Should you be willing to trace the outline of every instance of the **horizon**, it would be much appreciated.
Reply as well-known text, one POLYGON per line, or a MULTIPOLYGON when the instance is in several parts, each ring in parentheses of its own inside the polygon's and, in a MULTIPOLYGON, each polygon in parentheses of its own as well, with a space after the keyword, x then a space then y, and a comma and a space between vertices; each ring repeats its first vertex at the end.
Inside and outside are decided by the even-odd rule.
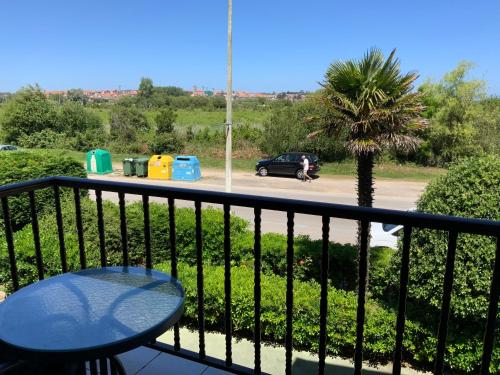
MULTIPOLYGON (((0 35, 0 92, 14 92, 25 86, 38 83, 45 90, 65 90, 76 88, 90 90, 137 89, 141 77, 150 77, 156 86, 177 86, 189 91, 193 86, 220 89, 225 88, 227 35, 227 0, 208 3, 200 0, 172 4, 154 0, 139 3, 115 0, 104 3, 92 0, 82 4, 53 0, 41 3, 34 0, 8 2, 1 5, 0 20, 6 31, 0 35)), ((364 0, 357 7, 320 0, 305 5, 299 1, 277 1, 270 4, 262 0, 249 3, 235 0, 233 6, 233 84, 236 91, 259 92, 316 91, 330 63, 340 60, 358 59, 372 46, 378 47, 387 55, 393 48, 397 48, 402 72, 417 71, 420 75, 416 88, 427 79, 438 81, 464 59, 477 65, 469 77, 486 80, 490 95, 500 95, 499 50, 491 47, 500 44, 500 29, 495 20, 500 12, 500 3, 481 1, 472 6, 464 0, 436 3, 426 0, 413 4, 390 1, 378 5, 364 0)))

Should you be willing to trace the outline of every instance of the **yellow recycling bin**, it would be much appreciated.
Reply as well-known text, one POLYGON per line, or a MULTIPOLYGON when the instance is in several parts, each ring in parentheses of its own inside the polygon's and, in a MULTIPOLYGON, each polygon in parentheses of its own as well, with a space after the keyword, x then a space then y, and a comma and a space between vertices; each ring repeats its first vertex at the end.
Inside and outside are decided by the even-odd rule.
POLYGON ((153 155, 150 159, 148 165, 148 177, 154 179, 170 179, 172 174, 172 165, 174 160, 171 156, 167 155, 153 155))

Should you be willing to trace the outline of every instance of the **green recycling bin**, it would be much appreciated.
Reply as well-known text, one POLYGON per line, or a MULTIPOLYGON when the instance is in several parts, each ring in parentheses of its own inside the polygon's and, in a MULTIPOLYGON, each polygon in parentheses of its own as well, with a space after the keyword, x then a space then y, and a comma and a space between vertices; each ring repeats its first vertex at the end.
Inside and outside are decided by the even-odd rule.
POLYGON ((91 173, 102 174, 113 173, 112 166, 111 154, 106 150, 99 149, 95 149, 87 152, 87 172, 91 173))
POLYGON ((137 177, 147 177, 148 175, 148 165, 149 159, 147 158, 138 158, 136 159, 135 160, 135 170, 137 177))
POLYGON ((132 176, 136 175, 135 159, 131 158, 126 158, 124 159, 123 160, 123 167, 124 175, 127 176, 132 176))

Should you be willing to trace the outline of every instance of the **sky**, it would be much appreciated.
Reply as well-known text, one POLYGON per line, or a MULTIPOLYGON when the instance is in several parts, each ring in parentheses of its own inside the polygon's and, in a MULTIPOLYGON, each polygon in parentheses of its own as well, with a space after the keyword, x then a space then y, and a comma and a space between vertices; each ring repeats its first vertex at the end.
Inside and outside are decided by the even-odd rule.
MULTIPOLYGON (((258 92, 317 90, 329 65, 334 61, 360 58, 371 47, 378 47, 386 54, 396 47, 403 71, 417 71, 420 75, 419 83, 429 78, 438 80, 464 59, 477 64, 470 77, 487 80, 489 94, 500 95, 500 1, 496 0, 365 0, 349 1, 327 0, 233 0, 233 80, 235 89, 258 92)), ((141 77, 150 77, 156 85, 173 85, 188 89, 194 86, 224 90, 226 83, 227 40, 227 0, 87 0, 83 1, 53 0, 0 0, 0 92, 15 91, 25 85, 37 83, 44 89, 53 90, 74 88, 93 89, 137 88, 141 77)))

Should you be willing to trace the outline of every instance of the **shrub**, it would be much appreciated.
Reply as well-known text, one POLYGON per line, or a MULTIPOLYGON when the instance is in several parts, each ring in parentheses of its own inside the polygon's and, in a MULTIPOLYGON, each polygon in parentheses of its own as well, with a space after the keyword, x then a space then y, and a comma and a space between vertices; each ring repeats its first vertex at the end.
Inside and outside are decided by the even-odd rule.
MULTIPOLYGON (((203 258, 208 264, 223 264, 224 260, 223 246, 224 242, 223 211, 208 208, 202 211, 203 258)), ((169 226, 168 207, 164 204, 150 203, 151 245, 153 265, 170 259, 169 226)), ((195 221, 194 209, 180 207, 176 212, 176 241, 178 260, 191 264, 196 264, 195 221)), ((145 265, 144 231, 142 203, 134 203, 126 206, 129 258, 130 264, 145 265)), ((119 209, 117 205, 108 201, 104 201, 103 212, 105 227, 105 240, 108 265, 122 264, 122 248, 119 209)), ((20 285, 26 285, 36 280, 36 266, 31 224, 15 234, 15 243, 17 263, 23 271, 20 275, 20 285)), ((81 204, 86 254, 89 259, 99 259, 99 234, 96 219, 97 215, 96 204, 89 199, 82 199, 81 204)), ((64 229, 67 237, 66 246, 70 258, 75 259, 75 262, 69 262, 69 269, 78 269, 78 243, 76 239, 76 226, 74 205, 72 196, 63 200, 62 207, 64 229)), ((43 228, 44 244, 44 259, 59 259, 58 233, 54 213, 48 212, 39 219, 39 227, 43 228)), ((4 275, 0 277, 0 284, 8 284, 10 280, 9 268, 5 241, 1 239, 0 244, 0 267, 4 275)), ((247 222, 241 218, 233 217, 231 221, 231 235, 236 243, 247 229, 247 222)), ((49 276, 61 271, 59 262, 47 262, 45 270, 49 276)), ((233 250, 232 255, 233 261, 238 264, 252 255, 233 250)), ((96 267, 99 262, 90 263, 96 267)))
POLYGON ((104 132, 104 129, 101 118, 94 112, 85 108, 82 104, 70 101, 67 101, 60 109, 58 113, 57 120, 59 125, 58 127, 65 133, 72 137, 79 133, 82 133, 86 131, 104 132))
MULTIPOLYGON (((283 251, 286 247, 286 236, 271 233, 262 235, 263 274, 262 279, 262 320, 263 339, 283 345, 285 333, 286 279, 272 273, 284 273, 283 251)), ((232 216, 231 225, 232 249, 232 293, 233 327, 236 337, 252 337, 254 319, 252 233, 248 230, 246 221, 232 216)), ((223 263, 223 213, 219 210, 207 209, 202 211, 206 326, 210 329, 224 330, 224 278, 223 263)), ((180 278, 186 290, 184 323, 195 326, 197 321, 195 219, 193 209, 179 208, 176 212, 176 228, 180 278)), ((356 293, 328 288, 327 351, 333 355, 352 356, 355 343, 356 293)), ((317 282, 294 280, 294 348, 317 351, 318 347, 320 286, 317 282)), ((368 300, 365 328, 365 358, 380 361, 390 360, 394 346, 395 314, 372 300, 368 300)), ((476 371, 481 358, 481 332, 470 329, 459 329, 452 325, 448 337, 445 361, 449 367, 466 372, 476 371)), ((407 319, 404 341, 404 359, 427 367, 434 359, 436 344, 432 329, 407 319)), ((151 203, 150 210, 152 259, 155 268, 169 272, 168 210, 165 204, 151 203)), ((37 279, 35 256, 31 226, 27 226, 14 234, 16 255, 21 287, 37 279)), ((61 273, 61 268, 55 215, 51 213, 40 218, 42 252, 46 276, 61 273)), ((142 203, 134 203, 126 206, 130 264, 143 266, 145 259, 142 203)), ((119 210, 116 204, 104 201, 105 235, 108 265, 122 264, 119 210)), ((95 203, 89 199, 81 199, 87 262, 89 267, 100 265, 99 246, 95 203)), ((74 270, 80 267, 73 201, 69 198, 62 203, 67 256, 69 269, 74 270)), ((0 240, 0 283, 12 291, 6 244, 5 240, 0 240)), ((344 257, 351 262, 350 249, 332 245, 332 257, 338 260, 344 257)), ((492 372, 500 370, 500 348, 497 344, 492 365, 492 372)), ((386 262, 386 256, 373 257, 372 266, 386 262)), ((313 245, 309 250, 314 260, 317 242, 311 241, 313 245)), ((296 239, 296 245, 307 239, 296 239)))
POLYGON ((182 151, 184 147, 184 143, 183 141, 177 132, 172 132, 170 133, 157 133, 150 137, 148 144, 149 151, 155 154, 173 154, 178 153, 182 151))
MULTIPOLYGON (((85 170, 80 162, 70 157, 62 155, 58 153, 46 151, 17 151, 15 152, 4 152, 0 153, 0 185, 15 183, 49 176, 60 175, 82 177, 86 177, 85 170)), ((10 197, 9 200, 10 211, 13 229, 17 230, 21 228, 26 224, 30 222, 30 212, 29 199, 27 194, 21 194, 20 196, 10 197)), ((38 212, 42 212, 48 210, 52 210, 54 206, 53 193, 51 189, 45 189, 36 192, 36 199, 38 212)), ((62 196, 68 194, 63 189, 62 196)))
POLYGON ((30 135, 41 131, 45 129, 50 129, 57 131, 57 124, 56 113, 54 105, 47 99, 39 86, 29 86, 20 90, 14 95, 8 99, 4 107, 4 112, 2 122, 2 129, 6 143, 17 142, 20 136, 25 135, 30 135))
POLYGON ((162 133, 172 133, 174 130, 174 123, 177 116, 176 112, 169 107, 162 109, 155 115, 154 120, 156 127, 157 132, 162 133))
POLYGON ((124 145, 125 146, 137 142, 138 135, 149 131, 150 126, 146 117, 143 112, 133 107, 126 107, 119 105, 114 107, 111 113, 110 128, 111 137, 116 141, 124 145))
POLYGON ((19 145, 25 148, 31 148, 54 149, 58 148, 60 149, 64 149, 68 147, 70 141, 65 134, 56 132, 50 129, 44 129, 39 132, 34 133, 30 134, 24 134, 20 135, 17 141, 18 145, 19 145))
POLYGON ((70 148, 79 151, 88 151, 89 149, 102 148, 106 148, 108 143, 108 138, 107 134, 103 131, 97 131, 90 129, 92 130, 87 130, 81 133, 77 133, 74 138, 70 139, 70 148))
MULTIPOLYGON (((417 205, 417 210, 431 213, 496 220, 500 220, 500 158, 499 157, 472 158, 465 160, 451 167, 447 174, 429 184, 417 205)), ((490 237, 476 235, 460 234, 457 243, 451 310, 453 316, 470 321, 476 321, 484 318, 487 312, 489 291, 495 255, 495 240, 490 237)), ((416 229, 412 239, 412 244, 410 256, 411 262, 409 297, 420 304, 439 309, 441 304, 443 281, 447 248, 447 232, 416 229)), ((397 275, 400 265, 400 251, 394 258, 389 275, 397 275)), ((393 285, 399 285, 393 276, 391 280, 393 285)))
MULTIPOLYGON (((327 337, 327 354, 352 358, 356 337, 356 316, 357 298, 356 293, 338 290, 329 286, 328 293, 327 337)), ((295 349, 318 352, 320 288, 319 283, 294 281, 293 337, 295 349)), ((366 304, 366 317, 364 330, 364 359, 380 362, 384 362, 392 359, 395 339, 395 314, 387 310, 373 300, 368 300, 366 304)), ((286 278, 263 274, 261 280, 261 312, 262 338, 271 343, 284 345, 286 325, 286 278)), ((231 274, 232 293, 231 298, 233 331, 235 336, 253 339, 254 325, 254 275, 253 268, 242 266, 232 267, 231 274)), ((206 329, 224 332, 225 307, 224 300, 224 267, 204 265, 204 301, 206 329)), ((404 338, 404 360, 426 368, 430 367, 435 356, 436 340, 432 332, 407 319, 404 338)), ((456 335, 448 340, 445 357, 446 367, 468 373, 477 370, 481 356, 481 336, 464 336, 456 335)), ((186 296, 184 313, 181 323, 197 329, 197 274, 196 267, 180 263, 179 268, 179 278, 185 290, 186 296)), ((496 346, 490 371, 493 372, 500 370, 500 347, 496 346)), ((165 272, 170 272, 170 264, 160 264, 155 267, 165 272)))

